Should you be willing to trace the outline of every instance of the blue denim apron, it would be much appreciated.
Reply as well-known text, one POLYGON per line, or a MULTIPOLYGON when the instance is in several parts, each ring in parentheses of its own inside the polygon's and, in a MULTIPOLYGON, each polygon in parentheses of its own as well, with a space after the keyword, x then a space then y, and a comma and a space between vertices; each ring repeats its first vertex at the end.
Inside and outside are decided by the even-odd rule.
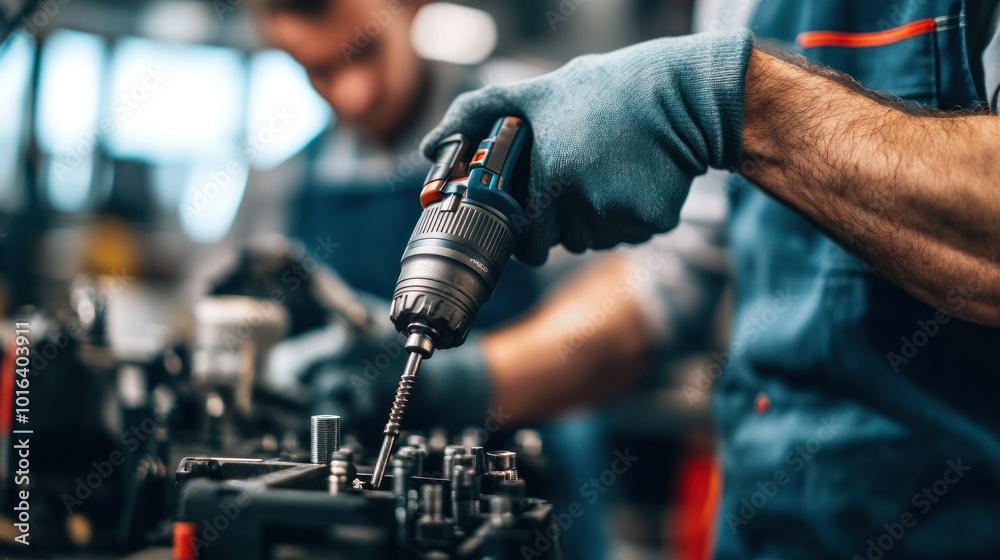
MULTIPOLYGON (((732 186, 729 236, 736 282, 736 306, 730 350, 718 358, 728 369, 718 383, 714 400, 724 473, 724 496, 718 521, 717 558, 959 559, 1000 557, 1000 377, 997 365, 1000 330, 967 323, 931 308, 875 274, 798 214, 737 176, 732 186)), ((774 39, 814 60, 848 73, 871 89, 943 109, 969 106, 978 100, 967 62, 963 2, 956 0, 763 0, 753 26, 759 40, 774 39), (833 31, 845 34, 800 34, 814 31, 833 31), (888 34, 851 36, 888 30, 888 34)), ((971 278, 948 296, 957 306, 983 289, 985 279, 971 278)))

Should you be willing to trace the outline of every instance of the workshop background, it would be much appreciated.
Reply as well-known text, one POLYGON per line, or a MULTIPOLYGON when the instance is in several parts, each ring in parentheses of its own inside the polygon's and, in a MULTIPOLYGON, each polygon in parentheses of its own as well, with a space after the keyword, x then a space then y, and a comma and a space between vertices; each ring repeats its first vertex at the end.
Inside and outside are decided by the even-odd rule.
MULTIPOLYGON (((241 372, 247 352, 227 350, 217 339, 228 324, 257 312, 216 297, 254 291, 305 255, 315 255, 317 235, 301 226, 302 190, 316 169, 339 165, 325 150, 311 148, 337 124, 337 117, 312 89, 304 71, 286 53, 263 46, 243 0, 47 0, 34 10, 0 52, 0 315, 3 319, 4 356, 0 416, 0 555, 163 558, 169 555, 175 469, 191 449, 209 449, 214 456, 237 456, 250 445, 275 452, 309 444, 293 441, 310 414, 298 396, 262 391, 239 378, 216 379, 195 374, 200 362, 241 372), (14 541, 18 495, 15 420, 15 323, 30 323, 35 372, 31 379, 31 547, 14 541), (236 427, 220 427, 231 407, 242 413, 236 427), (93 486, 84 478, 96 472, 101 483, 93 486), (124 459, 102 470, 108 456, 124 459), (93 492, 80 496, 80 479, 93 492)), ((586 415, 603 429, 580 433, 580 444, 597 448, 595 479, 626 449, 639 460, 609 482, 581 516, 605 530, 597 549, 612 558, 705 558, 717 486, 703 380, 694 399, 682 389, 706 362, 697 356, 672 362, 621 397, 586 415)), ((458 3, 432 2, 423 8, 410 37, 419 54, 440 64, 481 69, 482 84, 517 76, 523 66, 552 69, 576 55, 614 49, 650 38, 687 33, 692 23, 692 0, 494 0, 458 3)), ((308 301, 295 301, 255 326, 251 369, 261 376, 269 349, 322 323, 308 301)), ((549 454, 543 425, 503 428, 522 456, 549 454)), ((421 167, 415 146, 408 146, 382 179, 387 185, 421 167)), ((563 526, 563 541, 587 542, 587 524, 563 526)), ((346 255, 363 240, 337 235, 331 242, 346 255)), ((552 268, 571 269, 590 258, 563 255, 552 268)), ((355 283, 358 272, 339 270, 336 259, 319 264, 355 283)), ((529 492, 546 498, 547 487, 526 477, 529 492)), ((397 261, 407 233, 386 249, 397 261)), ((591 494, 581 488, 580 502, 587 503, 591 494)))

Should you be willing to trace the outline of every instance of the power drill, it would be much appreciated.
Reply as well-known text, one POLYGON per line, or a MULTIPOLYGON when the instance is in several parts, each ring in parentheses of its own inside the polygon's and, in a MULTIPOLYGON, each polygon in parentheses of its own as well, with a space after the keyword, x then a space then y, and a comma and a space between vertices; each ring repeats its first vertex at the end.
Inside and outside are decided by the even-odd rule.
POLYGON ((434 162, 419 196, 423 211, 401 258, 401 273, 396 285, 390 312, 395 328, 407 337, 404 347, 409 354, 390 414, 371 480, 373 489, 380 486, 393 445, 400 432, 400 425, 421 360, 430 358, 434 350, 457 347, 464 342, 481 306, 491 297, 527 221, 525 214, 515 198, 523 194, 530 154, 531 134, 529 125, 518 117, 503 117, 496 122, 489 135, 473 153, 468 139, 460 133, 447 137, 435 149, 434 162))

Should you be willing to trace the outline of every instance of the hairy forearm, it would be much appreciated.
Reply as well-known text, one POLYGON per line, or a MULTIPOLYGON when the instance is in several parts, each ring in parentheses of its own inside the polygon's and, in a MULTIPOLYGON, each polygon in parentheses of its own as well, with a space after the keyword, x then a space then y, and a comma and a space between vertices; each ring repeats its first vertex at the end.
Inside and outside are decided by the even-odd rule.
POLYGON ((562 287, 536 311, 523 320, 489 334, 483 339, 482 348, 493 386, 493 407, 518 422, 547 417, 606 399, 623 391, 639 377, 644 369, 646 352, 650 345, 649 335, 644 328, 639 303, 630 295, 613 290, 632 269, 631 260, 613 256, 595 264, 570 283, 562 287))
POLYGON ((747 74, 742 173, 772 195, 800 211, 875 270, 929 304, 969 320, 1000 326, 1000 164, 1000 118, 994 115, 916 111, 879 99, 828 71, 805 68, 755 50, 747 74), (973 283, 979 287, 972 298, 955 299, 954 290, 973 283))

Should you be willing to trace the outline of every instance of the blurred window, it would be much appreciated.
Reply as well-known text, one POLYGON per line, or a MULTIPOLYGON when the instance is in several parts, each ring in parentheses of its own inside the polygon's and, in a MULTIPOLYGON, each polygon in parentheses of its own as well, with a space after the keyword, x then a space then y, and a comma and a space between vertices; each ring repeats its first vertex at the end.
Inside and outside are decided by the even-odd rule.
POLYGON ((42 180, 50 204, 56 210, 70 212, 82 209, 89 198, 93 181, 95 149, 100 140, 99 108, 102 91, 101 81, 106 53, 105 44, 101 38, 91 34, 67 30, 59 30, 52 33, 43 44, 40 61, 36 116, 36 129, 39 146, 45 156, 42 161, 42 180))
POLYGON ((332 111, 311 86, 304 69, 288 55, 282 51, 268 50, 255 54, 250 66, 248 110, 247 115, 248 131, 246 140, 241 150, 255 169, 267 169, 279 164, 298 152, 332 122, 332 111))
MULTIPOLYGON (((249 57, 231 48, 129 36, 117 41, 109 52, 100 36, 57 29, 43 45, 37 113, 37 134, 43 154, 42 177, 52 208, 67 212, 83 210, 91 199, 99 145, 115 160, 138 160, 151 165, 150 184, 133 187, 151 189, 156 203, 177 213, 183 230, 193 241, 213 242, 227 235, 242 201, 250 169, 269 169, 292 157, 329 126, 333 117, 328 105, 314 92, 303 69, 288 54, 273 50, 258 51, 249 57)), ((4 79, 0 86, 0 110, 22 117, 31 66, 30 51, 19 48, 0 58, 4 79)), ((0 129, 0 188, 7 188, 20 156, 16 140, 24 135, 19 126, 0 129)), ((20 123, 16 117, 6 121, 20 123)))
POLYGON ((243 128, 245 77, 243 56, 236 50, 219 47, 174 43, 138 38, 124 38, 116 46, 111 66, 109 95, 105 98, 111 124, 107 140, 110 153, 117 157, 134 158, 161 163, 233 156, 243 128))
POLYGON ((32 64, 35 53, 34 42, 24 34, 17 34, 9 39, 0 52, 0 122, 5 123, 0 128, 0 206, 4 211, 13 212, 19 208, 23 199, 23 176, 20 172, 20 164, 23 160, 23 151, 28 97, 32 64))
POLYGON ((183 230, 191 240, 201 243, 213 243, 225 237, 234 222, 245 192, 249 172, 248 165, 232 160, 201 164, 192 169, 183 185, 183 194, 180 201, 179 214, 180 222, 183 230))

